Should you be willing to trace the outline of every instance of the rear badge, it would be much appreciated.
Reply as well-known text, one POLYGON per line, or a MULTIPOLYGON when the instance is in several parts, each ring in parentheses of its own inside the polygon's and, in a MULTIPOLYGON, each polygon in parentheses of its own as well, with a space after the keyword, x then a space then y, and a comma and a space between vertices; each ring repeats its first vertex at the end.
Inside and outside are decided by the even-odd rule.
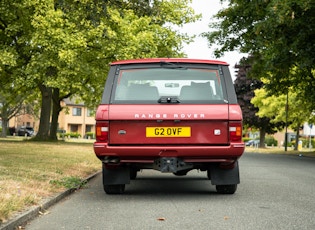
POLYGON ((125 135, 126 133, 126 131, 124 130, 119 130, 118 133, 120 135, 125 135))
POLYGON ((214 135, 221 135, 221 130, 217 129, 214 130, 214 135))

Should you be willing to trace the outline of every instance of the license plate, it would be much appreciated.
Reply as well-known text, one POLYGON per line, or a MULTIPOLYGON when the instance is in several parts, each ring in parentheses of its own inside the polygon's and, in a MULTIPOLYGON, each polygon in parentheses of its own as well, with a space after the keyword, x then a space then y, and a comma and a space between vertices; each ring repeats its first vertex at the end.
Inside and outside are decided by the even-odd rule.
POLYGON ((146 127, 146 137, 190 137, 191 135, 191 128, 189 127, 146 127))

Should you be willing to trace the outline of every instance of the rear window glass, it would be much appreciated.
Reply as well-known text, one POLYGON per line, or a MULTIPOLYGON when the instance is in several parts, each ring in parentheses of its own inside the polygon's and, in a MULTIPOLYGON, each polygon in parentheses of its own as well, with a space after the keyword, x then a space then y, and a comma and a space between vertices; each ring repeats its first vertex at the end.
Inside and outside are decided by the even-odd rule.
POLYGON ((112 103, 140 104, 143 103, 164 103, 168 102, 177 103, 192 103, 196 104, 203 103, 223 103, 223 94, 222 83, 220 79, 219 70, 211 69, 179 68, 147 68, 145 69, 136 69, 120 70, 119 74, 117 75, 115 85, 111 99, 112 103))

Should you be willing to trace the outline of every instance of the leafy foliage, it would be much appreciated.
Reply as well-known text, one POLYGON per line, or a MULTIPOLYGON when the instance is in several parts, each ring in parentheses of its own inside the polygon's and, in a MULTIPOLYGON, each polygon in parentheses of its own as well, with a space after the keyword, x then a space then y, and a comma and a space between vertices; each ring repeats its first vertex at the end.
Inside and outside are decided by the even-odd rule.
POLYGON ((268 135, 267 137, 266 135, 265 142, 267 146, 277 146, 278 145, 278 141, 272 136, 268 135))
POLYGON ((301 93, 305 100, 315 109, 315 74, 314 69, 315 63, 315 59, 314 55, 315 51, 315 0, 286 0, 252 1, 230 0, 227 8, 220 11, 216 16, 217 21, 209 25, 215 30, 204 34, 208 39, 210 44, 218 44, 219 48, 216 51, 217 57, 228 51, 236 50, 253 55, 251 76, 257 78, 267 78, 269 81, 267 87, 268 91, 274 94, 285 94, 288 88, 292 86, 301 93))
POLYGON ((111 61, 122 59, 157 57, 181 57, 185 55, 181 51, 183 43, 189 43, 192 38, 173 29, 172 25, 182 26, 183 24, 196 21, 200 16, 196 15, 188 4, 191 0, 148 1, 88 0, 83 1, 61 0, 24 0, 13 2, 9 0, 3 0, 0 4, 0 50, 3 55, 0 58, 0 71, 1 81, 6 77, 11 85, 14 78, 18 82, 12 86, 24 85, 32 92, 41 92, 41 111, 40 124, 37 139, 48 139, 52 103, 53 109, 51 138, 56 138, 56 134, 58 115, 61 110, 60 101, 67 97, 75 96, 81 98, 87 106, 93 107, 99 103, 108 69, 108 65, 111 61))
MULTIPOLYGON (((259 108, 257 115, 261 117, 265 116, 271 118, 273 122, 285 122, 286 118, 286 103, 287 95, 281 95, 277 96, 273 95, 269 96, 264 88, 255 90, 255 97, 250 101, 259 108)), ((304 99, 300 97, 298 92, 294 91, 290 91, 288 94, 288 121, 291 125, 291 127, 295 130, 299 129, 304 122, 308 121, 311 115, 311 111, 310 106, 306 103, 304 99)))
POLYGON ((250 102, 260 109, 256 114, 260 117, 268 117, 272 123, 282 122, 283 123, 287 123, 292 129, 296 131, 296 142, 295 148, 297 151, 297 145, 299 138, 299 131, 304 122, 308 121, 312 116, 312 111, 311 107, 297 91, 293 91, 291 87, 287 95, 278 95, 280 96, 272 95, 268 95, 265 89, 263 88, 255 90, 255 97, 250 102))
POLYGON ((240 63, 242 64, 236 65, 238 72, 234 84, 238 102, 242 110, 244 126, 250 128, 256 128, 260 130, 260 143, 261 147, 264 147, 264 139, 266 133, 271 134, 275 133, 277 130, 282 128, 285 122, 277 122, 271 123, 270 121, 271 119, 267 116, 258 116, 257 114, 259 111, 259 107, 250 101, 255 97, 255 92, 263 86, 263 82, 259 80, 249 78, 248 73, 250 70, 251 66, 246 63, 248 63, 247 59, 243 58, 240 63))

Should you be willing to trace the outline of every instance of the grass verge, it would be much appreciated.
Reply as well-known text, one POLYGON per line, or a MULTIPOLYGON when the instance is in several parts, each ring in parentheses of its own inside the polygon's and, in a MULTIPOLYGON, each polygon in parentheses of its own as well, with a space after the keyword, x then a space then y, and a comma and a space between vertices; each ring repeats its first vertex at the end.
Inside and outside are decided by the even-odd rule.
POLYGON ((4 139, 0 139, 0 224, 8 220, 16 213, 24 210, 38 204, 45 199, 69 188, 79 187, 85 184, 83 179, 92 174, 100 170, 101 166, 100 162, 94 155, 92 143, 75 143, 71 142, 43 143, 38 142, 4 139))
POLYGON ((300 151, 294 150, 290 148, 286 149, 288 150, 286 152, 282 146, 282 148, 276 147, 257 148, 253 147, 246 147, 245 152, 251 153, 251 152, 255 153, 270 154, 282 154, 293 155, 302 156, 315 157, 315 152, 313 148, 310 152, 310 150, 305 148, 300 151))

